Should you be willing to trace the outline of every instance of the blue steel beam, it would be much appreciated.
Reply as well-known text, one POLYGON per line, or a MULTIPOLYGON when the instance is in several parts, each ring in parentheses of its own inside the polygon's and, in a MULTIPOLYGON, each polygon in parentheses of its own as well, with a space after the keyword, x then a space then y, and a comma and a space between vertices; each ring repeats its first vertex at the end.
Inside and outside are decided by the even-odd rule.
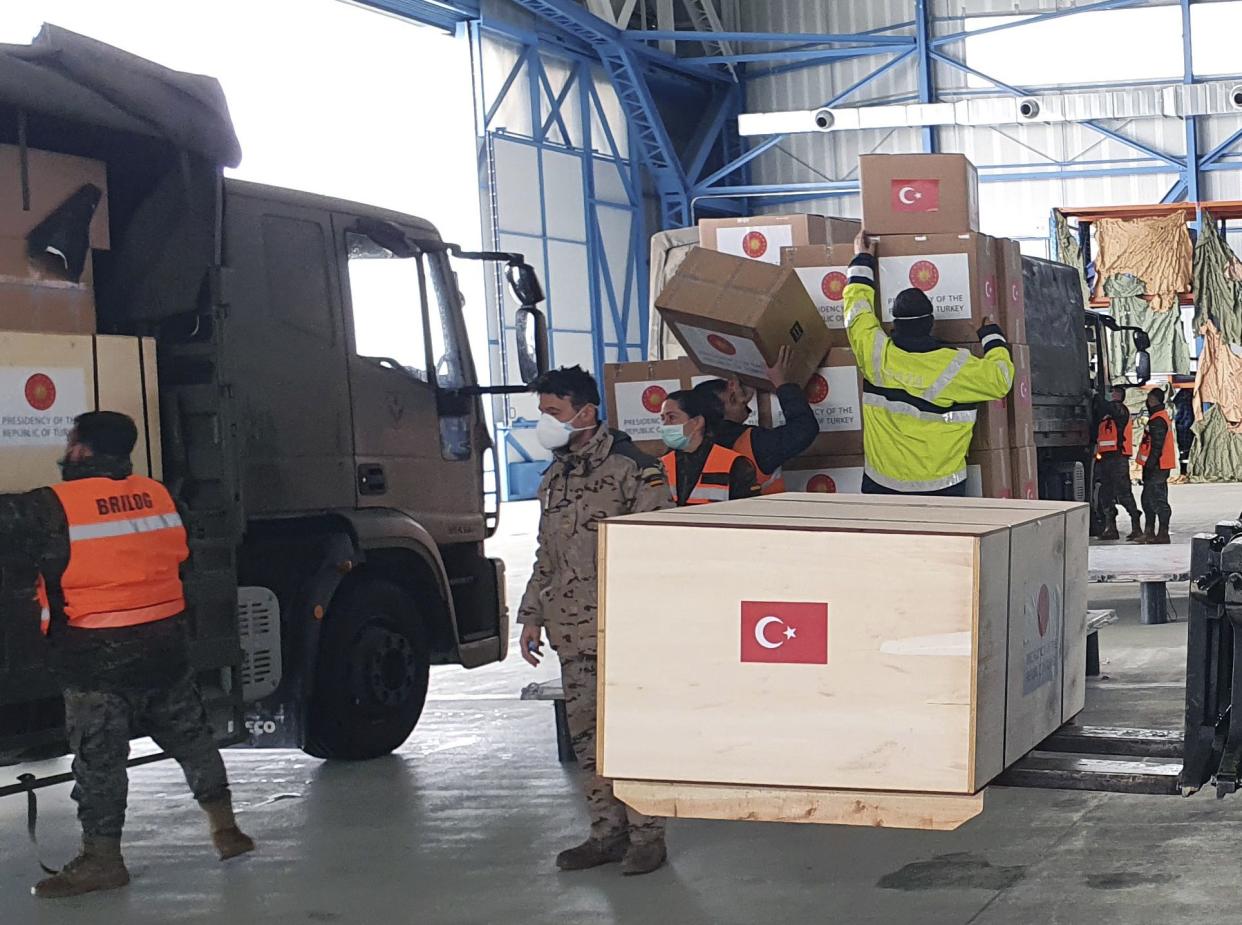
MULTIPOLYGON (((1193 115, 1184 118, 1184 123, 1186 142, 1186 161, 1184 174, 1187 201, 1200 202, 1200 160, 1198 140, 1198 121, 1193 115)), ((1183 54, 1183 81, 1187 86, 1195 83, 1194 72, 1191 11, 1191 0, 1180 0, 1183 54)))
MULTIPOLYGON (((782 60, 801 61, 826 61, 845 60, 882 54, 893 50, 886 46, 861 46, 857 47, 814 49, 778 49, 749 53, 737 53, 728 55, 727 60, 731 62, 758 62, 782 60)), ((726 59, 718 54, 704 56, 685 56, 679 59, 684 62, 710 62, 723 63, 726 59)))
MULTIPOLYGON (((712 187, 715 183, 727 177, 735 171, 777 145, 786 138, 787 134, 779 134, 771 137, 752 148, 705 179, 695 185, 694 191, 696 196, 712 187)), ((838 104, 858 90, 877 79, 912 56, 916 52, 913 47, 897 55, 888 62, 865 76, 822 105, 829 108, 838 104)))
MULTIPOLYGON (((932 29, 931 14, 927 0, 915 0, 918 95, 920 103, 929 104, 935 101, 934 66, 930 41, 932 29)), ((937 133, 934 127, 926 126, 921 129, 923 151, 927 153, 934 153, 937 149, 937 133)))
POLYGON ((1242 140, 1242 129, 1239 129, 1203 156, 1200 161, 1200 170, 1213 165, 1223 157, 1228 154, 1230 149, 1240 140, 1242 140))
POLYGON ((513 0, 520 6, 554 24, 593 48, 608 74, 629 123, 631 144, 651 173, 659 196, 664 220, 671 227, 680 227, 689 221, 689 205, 686 181, 682 167, 638 62, 634 44, 621 41, 622 31, 568 0, 513 0))
POLYGON ((1017 22, 1012 22, 971 30, 961 31, 937 37, 932 40, 932 46, 938 48, 972 37, 1027 26, 1032 24, 1090 12, 1148 5, 1149 0, 1101 0, 1097 2, 1057 11, 1033 14, 1029 17, 1017 22))
POLYGON ((707 117, 700 124, 688 150, 685 162, 685 172, 689 182, 692 186, 701 175, 704 166, 718 140, 729 118, 735 110, 737 100, 734 91, 719 92, 707 117))
POLYGON ((626 40, 635 42, 660 41, 701 42, 706 38, 715 41, 827 44, 838 43, 858 44, 863 43, 888 46, 909 46, 915 44, 912 36, 886 36, 878 33, 903 26, 896 25, 861 33, 845 34, 740 32, 715 31, 708 33, 696 30, 661 31, 657 30, 625 30, 621 33, 626 40))

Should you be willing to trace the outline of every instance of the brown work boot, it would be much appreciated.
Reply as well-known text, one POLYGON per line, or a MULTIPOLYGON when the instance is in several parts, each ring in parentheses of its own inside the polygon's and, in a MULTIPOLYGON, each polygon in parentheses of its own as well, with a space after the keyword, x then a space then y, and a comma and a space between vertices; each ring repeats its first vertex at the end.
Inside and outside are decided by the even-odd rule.
POLYGON ((231 798, 226 797, 218 801, 200 804, 208 817, 212 841, 222 862, 254 850, 256 846, 253 840, 238 828, 235 819, 231 798))
POLYGON ((116 889, 125 886, 131 881, 120 851, 120 839, 84 835, 82 851, 58 873, 37 883, 32 890, 34 896, 46 899, 65 898, 98 891, 116 889))
POLYGON ((622 875, 627 876, 636 876, 650 873, 665 865, 667 858, 667 852, 664 838, 657 840, 632 844, 626 852, 622 864, 622 875))
POLYGON ((1101 540, 1118 540, 1120 537, 1117 529, 1115 523, 1111 523, 1103 528, 1097 538, 1101 540))
POLYGON ((1129 541, 1133 542, 1138 540, 1143 536, 1143 532, 1141 524, 1141 518, 1136 517, 1132 519, 1132 529, 1130 533, 1126 538, 1129 541))
POLYGON ((1147 541, 1152 544, 1167 545, 1171 543, 1171 540, 1167 528, 1161 530, 1153 537, 1147 541))
POLYGON ((574 871, 590 869, 607 864, 621 861, 626 855, 628 840, 626 833, 605 839, 589 838, 583 843, 559 853, 556 859, 556 866, 563 871, 574 871))
POLYGON ((1151 528, 1133 540, 1137 544, 1151 544, 1155 542, 1156 535, 1151 528))

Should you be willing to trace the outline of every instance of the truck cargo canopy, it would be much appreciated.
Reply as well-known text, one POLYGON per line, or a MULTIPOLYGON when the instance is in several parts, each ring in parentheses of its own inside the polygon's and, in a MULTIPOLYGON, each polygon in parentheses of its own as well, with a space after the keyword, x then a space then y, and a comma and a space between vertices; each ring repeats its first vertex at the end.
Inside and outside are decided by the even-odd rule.
POLYGON ((215 78, 175 71, 109 45, 47 23, 30 45, 0 44, 0 103, 81 123, 159 138, 221 166, 236 167, 241 161, 241 149, 232 124, 223 90, 215 78))

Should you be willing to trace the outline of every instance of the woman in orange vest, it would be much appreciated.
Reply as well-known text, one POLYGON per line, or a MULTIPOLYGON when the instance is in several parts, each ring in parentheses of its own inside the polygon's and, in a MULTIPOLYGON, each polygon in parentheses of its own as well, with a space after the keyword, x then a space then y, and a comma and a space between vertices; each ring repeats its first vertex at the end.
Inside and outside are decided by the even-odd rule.
POLYGON ((695 386, 695 391, 708 391, 723 404, 723 420, 713 433, 718 444, 740 453, 754 465, 763 495, 786 491, 781 468, 784 464, 807 450, 819 434, 819 423, 803 389, 788 379, 789 347, 781 347, 776 365, 768 371, 774 390, 773 398, 780 406, 784 419, 783 424, 771 428, 746 423, 752 414, 751 402, 755 399, 755 390, 741 385, 736 378, 707 380, 695 386))
POLYGON ((1168 500, 1168 477, 1177 464, 1176 443, 1169 414, 1165 406, 1165 392, 1157 387, 1148 393, 1146 401, 1149 417, 1136 459, 1142 469, 1143 486, 1141 501, 1146 520, 1146 532, 1135 542, 1151 544, 1170 544, 1169 525, 1172 510, 1168 500))
POLYGON ((669 395, 663 403, 661 414, 661 437, 670 451, 661 459, 675 503, 680 507, 755 496, 760 490, 754 465, 739 453, 717 444, 711 434, 723 420, 723 409, 719 401, 705 391, 681 390, 669 395))

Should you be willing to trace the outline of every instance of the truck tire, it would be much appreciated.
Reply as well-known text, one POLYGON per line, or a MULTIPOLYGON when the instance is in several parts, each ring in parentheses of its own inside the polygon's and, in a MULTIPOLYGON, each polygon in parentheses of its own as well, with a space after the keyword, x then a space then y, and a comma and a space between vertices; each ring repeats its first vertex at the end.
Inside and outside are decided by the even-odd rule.
POLYGON ((422 715, 428 688, 429 660, 417 603, 405 589, 387 580, 364 580, 344 590, 342 598, 334 602, 324 622, 320 639, 315 685, 308 718, 305 751, 312 756, 328 759, 363 760, 387 755, 406 741, 422 715))

